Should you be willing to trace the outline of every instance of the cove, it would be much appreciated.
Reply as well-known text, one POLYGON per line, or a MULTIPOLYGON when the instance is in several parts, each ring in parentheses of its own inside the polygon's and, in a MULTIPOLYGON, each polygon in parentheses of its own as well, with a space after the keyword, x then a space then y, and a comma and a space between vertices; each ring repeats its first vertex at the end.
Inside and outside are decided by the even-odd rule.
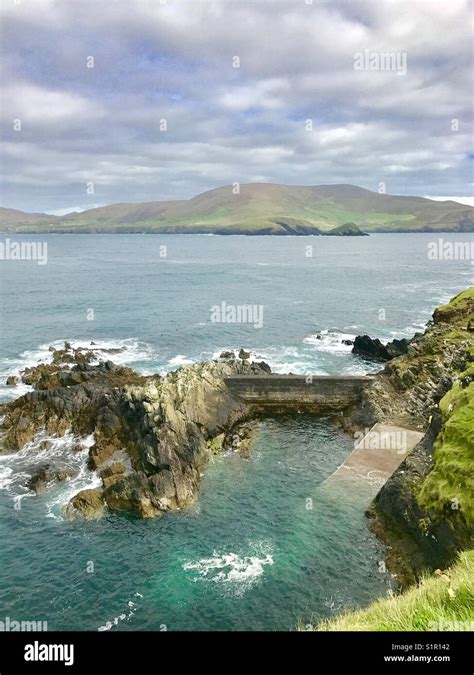
POLYGON ((97 522, 73 523, 44 516, 50 502, 60 499, 62 487, 40 497, 23 500, 22 511, 5 510, 6 518, 0 522, 0 534, 7 543, 4 559, 13 590, 3 599, 11 617, 27 617, 35 607, 35 617, 47 617, 49 630, 291 630, 303 622, 334 615, 347 607, 364 606, 390 587, 390 577, 378 568, 384 552, 367 527, 364 511, 364 489, 346 494, 323 484, 350 451, 353 440, 333 427, 326 418, 299 415, 292 417, 267 418, 260 423, 248 460, 233 452, 215 457, 206 468, 197 500, 192 507, 149 521, 114 515, 97 522), (94 572, 89 574, 87 563, 92 560, 94 572), (16 528, 15 546, 10 531, 16 528))

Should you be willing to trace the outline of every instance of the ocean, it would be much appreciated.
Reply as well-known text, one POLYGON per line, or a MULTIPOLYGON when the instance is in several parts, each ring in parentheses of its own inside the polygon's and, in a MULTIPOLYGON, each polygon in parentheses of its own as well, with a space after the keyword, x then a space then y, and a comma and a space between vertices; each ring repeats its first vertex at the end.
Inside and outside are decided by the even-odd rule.
MULTIPOLYGON (((39 437, 15 455, 0 455, 0 619, 47 621, 49 630, 286 630, 368 603, 389 590, 395 582, 383 569, 383 548, 367 528, 364 509, 371 486, 361 486, 359 491, 328 490, 323 482, 348 455, 354 442, 325 419, 302 416, 262 419, 249 459, 232 453, 214 458, 205 470, 198 498, 193 507, 148 522, 117 514, 89 524, 64 521, 61 508, 79 489, 100 484, 97 476, 86 468, 87 449, 94 439, 82 439, 84 450, 71 458, 72 435, 58 439, 45 451, 39 437), (34 466, 52 459, 75 467, 77 476, 36 498, 24 485, 34 466)), ((469 260, 431 260, 427 251, 432 241, 471 241, 472 235, 378 234, 367 237, 265 237, 178 235, 97 235, 24 235, 23 240, 47 243, 47 265, 34 260, 1 261, 0 399, 9 401, 30 389, 26 385, 6 386, 7 375, 50 358, 49 346, 69 341, 75 346, 95 343, 105 357, 145 373, 168 372, 186 363, 213 358, 225 350, 247 348, 255 359, 267 361, 275 372, 361 374, 381 367, 351 354, 351 347, 342 342, 364 332, 383 340, 406 337, 423 330, 434 308, 473 283, 474 270, 469 260)))

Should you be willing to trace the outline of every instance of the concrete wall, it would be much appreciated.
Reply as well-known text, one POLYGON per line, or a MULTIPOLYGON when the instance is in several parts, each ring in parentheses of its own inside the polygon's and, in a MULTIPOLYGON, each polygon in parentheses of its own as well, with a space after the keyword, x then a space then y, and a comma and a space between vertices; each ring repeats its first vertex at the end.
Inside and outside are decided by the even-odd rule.
POLYGON ((308 410, 325 413, 330 413, 340 411, 359 400, 363 388, 369 384, 371 380, 370 376, 313 376, 309 382, 307 376, 287 375, 248 376, 233 376, 225 378, 226 384, 233 393, 262 411, 295 409, 308 410))

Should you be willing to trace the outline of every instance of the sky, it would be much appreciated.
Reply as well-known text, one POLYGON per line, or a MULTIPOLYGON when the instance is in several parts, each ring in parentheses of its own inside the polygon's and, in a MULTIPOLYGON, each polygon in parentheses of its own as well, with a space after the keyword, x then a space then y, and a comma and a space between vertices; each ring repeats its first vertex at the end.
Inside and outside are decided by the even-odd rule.
POLYGON ((214 187, 235 183, 266 182, 306 185, 349 183, 386 193, 452 198, 473 204, 471 4, 464 0, 238 0, 1 0, 2 95, 1 106, 2 163, 1 206, 29 211, 60 214, 116 202, 134 202, 189 198, 214 187))

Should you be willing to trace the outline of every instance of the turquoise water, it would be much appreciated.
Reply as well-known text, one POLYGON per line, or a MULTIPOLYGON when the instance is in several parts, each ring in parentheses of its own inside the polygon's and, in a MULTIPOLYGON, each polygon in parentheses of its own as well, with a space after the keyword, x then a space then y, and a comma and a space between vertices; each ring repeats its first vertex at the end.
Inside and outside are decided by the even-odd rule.
MULTIPOLYGON (((98 481, 85 467, 88 439, 83 453, 75 456, 78 477, 37 498, 23 487, 33 465, 46 461, 70 462, 71 438, 59 439, 45 454, 39 439, 16 456, 0 457, 0 618, 48 621, 49 629, 109 630, 292 629, 297 622, 333 615, 346 607, 363 606, 386 591, 392 581, 378 569, 384 552, 367 529, 364 512, 372 486, 361 485, 359 491, 324 485, 324 481, 350 453, 352 440, 332 427, 328 420, 302 417, 262 420, 249 460, 234 454, 216 457, 206 469, 197 503, 190 509, 148 522, 114 515, 93 523, 68 523, 61 518, 61 508, 73 493, 98 481)), ((246 347, 270 362, 276 371, 363 373, 374 366, 352 356, 340 340, 365 331, 384 340, 421 331, 433 308, 473 282, 470 261, 429 262, 425 251, 433 235, 378 235, 360 239, 109 235, 52 235, 42 238, 48 242, 48 265, 40 266, 31 261, 1 263, 0 393, 4 399, 20 395, 27 387, 4 387, 6 376, 49 356, 48 345, 66 339, 86 345, 92 340, 103 348, 124 348, 112 359, 146 372, 167 371, 184 362, 208 358, 224 349, 246 347), (222 302, 263 306, 263 325, 211 323, 210 306, 222 302), (159 257, 162 245, 167 245, 167 258, 159 257), (306 256, 308 244, 314 247, 312 259, 306 256), (93 308, 94 320, 86 319, 93 308)), ((447 240, 469 235, 442 235, 447 240)))
POLYGON ((168 630, 289 630, 300 620, 329 615, 344 607, 365 604, 385 590, 390 580, 377 569, 383 552, 367 530, 363 510, 368 495, 363 487, 358 494, 334 493, 321 485, 350 451, 352 441, 322 420, 305 417, 263 421, 249 460, 234 453, 215 458, 206 471, 197 503, 190 510, 150 521, 111 516, 97 523, 74 524, 46 516, 62 487, 44 496, 23 499, 21 511, 9 508, 3 501, 0 535, 2 539, 2 612, 11 617, 48 621, 48 629, 105 630, 147 629, 159 630, 164 624, 168 630))

